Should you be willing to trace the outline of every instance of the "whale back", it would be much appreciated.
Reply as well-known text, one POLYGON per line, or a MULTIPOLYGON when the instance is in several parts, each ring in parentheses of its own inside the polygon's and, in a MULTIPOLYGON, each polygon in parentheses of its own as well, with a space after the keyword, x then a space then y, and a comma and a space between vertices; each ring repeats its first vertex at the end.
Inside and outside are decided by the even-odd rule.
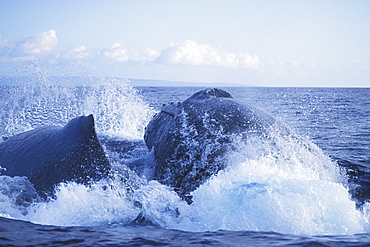
POLYGON ((81 183, 88 183, 92 180, 100 179, 108 175, 110 165, 96 135, 93 115, 83 116, 72 119, 65 127, 51 126, 34 129, 14 136, 0 143, 0 166, 3 168, 2 175, 15 176, 26 176, 35 187, 38 192, 49 193, 53 191, 53 186, 61 182, 74 181, 81 183))
POLYGON ((266 129, 275 122, 272 117, 254 108, 241 104, 226 91, 218 89, 207 89, 196 93, 181 103, 166 105, 148 124, 144 137, 148 148, 154 152, 156 167, 153 178, 164 184, 174 187, 180 196, 185 199, 190 200, 189 193, 221 170, 227 166, 227 153, 233 149, 233 140, 238 137, 244 139, 252 135, 262 136, 266 134, 266 129))

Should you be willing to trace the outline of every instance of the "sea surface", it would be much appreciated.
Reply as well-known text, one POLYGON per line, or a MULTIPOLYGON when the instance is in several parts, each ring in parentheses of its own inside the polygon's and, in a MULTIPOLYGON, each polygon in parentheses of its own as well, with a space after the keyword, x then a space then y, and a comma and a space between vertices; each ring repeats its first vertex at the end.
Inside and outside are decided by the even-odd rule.
POLYGON ((90 186, 73 183, 61 183, 56 188, 55 197, 47 200, 30 200, 24 192, 32 185, 24 178, 0 175, 0 246, 237 246, 370 246, 370 179, 370 88, 291 88, 237 87, 223 88, 241 103, 256 107, 272 116, 297 135, 300 139, 282 139, 277 136, 273 137, 274 143, 255 140, 242 143, 239 149, 230 155, 230 163, 227 168, 211 178, 192 193, 194 203, 190 205, 181 200, 171 188, 138 176, 125 165, 126 161, 149 153, 143 139, 145 127, 155 113, 165 104, 182 101, 205 87, 132 87, 124 80, 107 78, 89 79, 89 85, 77 85, 78 78, 62 83, 38 77, 10 79, 8 85, 0 85, 0 141, 22 132, 45 125, 64 125, 72 118, 93 113, 99 138, 112 163, 124 167, 126 175, 107 181, 99 181, 90 186))

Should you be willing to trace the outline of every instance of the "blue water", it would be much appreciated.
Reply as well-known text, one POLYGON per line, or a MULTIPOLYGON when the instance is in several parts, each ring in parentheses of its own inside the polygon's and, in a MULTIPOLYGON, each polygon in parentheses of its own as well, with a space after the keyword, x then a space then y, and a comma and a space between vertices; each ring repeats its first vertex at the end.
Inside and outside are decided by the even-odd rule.
MULTIPOLYGON (((193 192, 193 204, 189 205, 181 200, 173 190, 154 181, 148 181, 127 169, 125 179, 118 177, 111 181, 101 181, 90 187, 73 183, 59 184, 54 200, 17 204, 17 194, 24 186, 24 180, 0 176, 0 245, 9 246, 71 245, 80 246, 118 245, 122 246, 145 245, 194 246, 272 246, 293 245, 356 246, 370 244, 369 212, 370 208, 366 201, 369 197, 370 145, 370 89, 358 88, 267 88, 247 87, 243 88, 223 88, 240 102, 257 107, 273 116, 300 136, 301 141, 273 137, 274 143, 253 140, 247 143, 241 142, 240 149, 231 154, 229 167, 193 192), (142 214, 148 221, 144 223, 135 220, 142 214), (102 189, 108 182, 111 189, 102 189), (135 205, 138 200, 142 206, 135 205)), ((124 166, 125 160, 141 156, 147 152, 142 136, 146 125, 152 116, 165 103, 182 101, 203 88, 131 87, 124 80, 102 79, 89 79, 93 86, 56 85, 48 80, 20 78, 16 86, 1 86, 0 101, 0 136, 4 138, 44 125, 62 125, 72 118, 81 115, 94 114, 99 137, 114 165, 124 166)))

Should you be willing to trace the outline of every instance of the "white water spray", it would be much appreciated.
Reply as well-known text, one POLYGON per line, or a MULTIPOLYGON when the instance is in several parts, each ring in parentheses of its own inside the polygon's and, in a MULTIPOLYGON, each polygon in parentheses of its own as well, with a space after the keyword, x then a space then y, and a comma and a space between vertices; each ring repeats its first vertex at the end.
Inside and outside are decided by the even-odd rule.
POLYGON ((77 87, 75 86, 63 86, 57 85, 50 81, 40 81, 38 82, 30 81, 21 85, 5 87, 0 103, 0 136, 11 136, 37 127, 49 125, 63 125, 73 118, 83 115, 93 114, 95 118, 97 132, 102 134, 132 139, 141 139, 143 135, 144 129, 154 112, 133 87, 129 86, 125 80, 104 78, 98 78, 92 86, 77 87))

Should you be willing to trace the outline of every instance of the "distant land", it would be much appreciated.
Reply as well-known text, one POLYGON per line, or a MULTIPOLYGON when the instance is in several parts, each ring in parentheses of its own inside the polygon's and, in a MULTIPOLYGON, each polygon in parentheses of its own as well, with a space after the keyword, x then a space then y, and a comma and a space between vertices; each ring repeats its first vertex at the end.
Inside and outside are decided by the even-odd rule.
POLYGON ((214 82, 216 83, 200 82, 189 82, 175 81, 159 80, 139 79, 128 79, 128 84, 132 85, 133 86, 158 86, 179 87, 248 87, 248 85, 233 83, 220 83, 214 82))
POLYGON ((120 80, 125 81, 128 85, 132 86, 143 87, 249 87, 249 85, 240 84, 234 83, 221 83, 193 82, 173 81, 163 80, 141 79, 133 79, 114 77, 98 77, 78 76, 80 77, 72 76, 0 76, 0 85, 17 85, 31 83, 38 83, 42 82, 46 84, 50 83, 58 85, 64 85, 87 86, 92 85, 103 84, 108 81, 112 79, 120 80))

